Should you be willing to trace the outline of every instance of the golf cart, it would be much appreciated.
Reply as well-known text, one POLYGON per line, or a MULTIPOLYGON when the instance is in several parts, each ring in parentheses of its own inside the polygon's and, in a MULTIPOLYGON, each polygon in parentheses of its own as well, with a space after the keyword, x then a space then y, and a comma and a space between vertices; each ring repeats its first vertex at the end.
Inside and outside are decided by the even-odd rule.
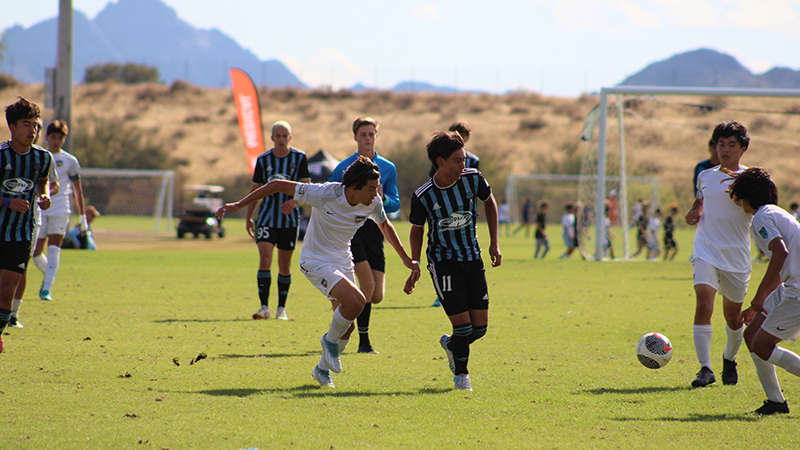
POLYGON ((183 211, 177 227, 177 238, 183 238, 188 234, 194 235, 195 239, 202 235, 211 240, 213 234, 217 234, 219 238, 224 237, 225 229, 221 222, 216 219, 215 214, 218 209, 224 205, 222 197, 224 190, 223 186, 209 185, 184 185, 184 200, 183 211))

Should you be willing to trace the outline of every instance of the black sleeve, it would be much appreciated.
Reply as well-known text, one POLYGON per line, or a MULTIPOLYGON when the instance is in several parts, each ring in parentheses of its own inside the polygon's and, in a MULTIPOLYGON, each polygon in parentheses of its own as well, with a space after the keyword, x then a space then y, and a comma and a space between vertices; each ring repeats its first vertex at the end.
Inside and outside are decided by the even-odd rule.
POLYGON ((427 212, 424 206, 420 200, 416 195, 412 195, 411 202, 411 208, 409 216, 409 222, 414 225, 420 226, 424 226, 427 219, 427 212))

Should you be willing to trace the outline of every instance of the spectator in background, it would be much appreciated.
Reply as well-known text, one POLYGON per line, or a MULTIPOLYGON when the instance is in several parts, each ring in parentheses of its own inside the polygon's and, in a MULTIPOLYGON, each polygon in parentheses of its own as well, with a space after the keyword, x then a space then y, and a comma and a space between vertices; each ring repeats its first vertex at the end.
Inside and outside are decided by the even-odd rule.
POLYGON ((515 235, 520 229, 525 228, 525 238, 529 237, 530 218, 532 207, 532 200, 529 196, 526 200, 521 210, 521 224, 514 230, 512 234, 515 235))
POLYGON ((792 202, 790 205, 790 209, 789 213, 797 220, 800 221, 800 212, 797 207, 799 207, 798 202, 792 202))
POLYGON ((544 258, 550 249, 550 243, 546 232, 547 218, 547 213, 549 206, 548 202, 545 199, 539 202, 536 220, 536 228, 535 232, 536 242, 536 247, 534 255, 534 259, 539 257, 540 248, 544 250, 540 258, 544 258))
POLYGON ((504 200, 498 207, 498 216, 499 226, 505 228, 505 235, 508 236, 510 235, 510 227, 508 213, 509 206, 504 200))
POLYGON ((664 260, 673 260, 678 251, 678 245, 674 238, 675 221, 675 217, 677 217, 678 211, 677 205, 671 204, 669 208, 669 214, 664 220, 664 260))
POLYGON ((565 205, 565 212, 562 216, 561 224, 562 226, 562 236, 564 244, 566 248, 565 252, 558 259, 570 259, 572 253, 575 249, 576 235, 576 221, 574 213, 574 204, 570 202, 565 205))

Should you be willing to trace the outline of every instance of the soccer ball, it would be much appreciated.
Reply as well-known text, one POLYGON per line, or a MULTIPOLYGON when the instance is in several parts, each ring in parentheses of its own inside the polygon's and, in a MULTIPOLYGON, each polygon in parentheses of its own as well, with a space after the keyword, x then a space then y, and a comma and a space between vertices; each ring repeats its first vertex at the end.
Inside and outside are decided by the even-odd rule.
POLYGON ((658 333, 647 333, 638 342, 636 350, 639 361, 646 367, 652 369, 658 369, 664 366, 670 361, 672 354, 672 346, 668 338, 662 334, 658 333))

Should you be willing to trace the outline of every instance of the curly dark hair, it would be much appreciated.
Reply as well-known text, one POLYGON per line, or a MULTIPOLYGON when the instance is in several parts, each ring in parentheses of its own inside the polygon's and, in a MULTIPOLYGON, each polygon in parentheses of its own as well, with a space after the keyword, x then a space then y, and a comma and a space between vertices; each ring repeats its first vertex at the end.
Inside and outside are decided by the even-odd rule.
POLYGON ((24 119, 38 119, 41 115, 40 108, 34 103, 23 97, 19 97, 19 100, 13 104, 7 106, 5 112, 8 125, 16 125, 19 120, 24 119))
POLYGON ((379 167, 368 157, 361 155, 347 168, 342 177, 342 182, 345 187, 353 186, 355 189, 359 190, 366 186, 368 181, 380 179, 380 174, 379 167))
POLYGON ((749 203, 750 207, 756 210, 760 207, 767 204, 777 204, 778 200, 778 191, 768 172, 759 167, 751 167, 738 174, 734 174, 734 180, 728 190, 731 197, 741 200, 745 200, 749 203))

